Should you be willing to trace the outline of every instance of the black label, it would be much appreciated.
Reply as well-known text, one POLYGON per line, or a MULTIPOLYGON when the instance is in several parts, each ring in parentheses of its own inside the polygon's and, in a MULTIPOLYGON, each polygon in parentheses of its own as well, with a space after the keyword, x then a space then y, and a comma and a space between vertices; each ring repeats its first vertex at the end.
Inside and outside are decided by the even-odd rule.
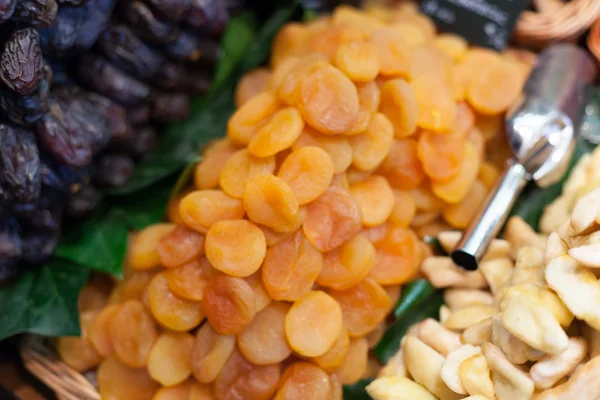
POLYGON ((506 47, 519 16, 528 4, 528 0, 423 0, 421 4, 421 10, 432 18, 442 31, 452 32, 462 36, 473 45, 493 48, 501 51, 506 47))

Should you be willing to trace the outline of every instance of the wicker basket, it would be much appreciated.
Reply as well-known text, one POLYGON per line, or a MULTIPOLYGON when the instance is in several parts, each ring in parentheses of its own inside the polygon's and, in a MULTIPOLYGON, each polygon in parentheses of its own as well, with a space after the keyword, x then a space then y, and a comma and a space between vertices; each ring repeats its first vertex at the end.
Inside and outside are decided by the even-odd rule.
POLYGON ((600 16, 600 0, 572 0, 568 2, 557 0, 532 0, 537 11, 525 11, 517 23, 515 39, 519 44, 540 48, 551 42, 562 41, 575 41, 581 37, 600 16))

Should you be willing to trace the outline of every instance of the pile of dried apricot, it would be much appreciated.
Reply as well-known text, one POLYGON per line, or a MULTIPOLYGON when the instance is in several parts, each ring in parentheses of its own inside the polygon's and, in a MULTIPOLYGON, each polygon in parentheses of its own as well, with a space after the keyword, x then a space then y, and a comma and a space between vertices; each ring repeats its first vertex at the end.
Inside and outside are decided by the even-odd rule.
POLYGON ((170 203, 168 210, 169 222, 154 225, 136 233, 130 242, 125 278, 109 294, 94 283, 87 287, 80 300, 84 338, 60 338, 57 349, 66 362, 80 371, 98 366, 99 391, 104 399, 143 399, 341 399, 341 385, 354 382, 379 367, 367 354, 383 334, 386 318, 399 296, 400 285, 415 278, 428 249, 418 237, 452 227, 464 228, 492 184, 504 159, 506 146, 500 134, 504 111, 517 100, 532 60, 527 53, 501 54, 470 47, 460 36, 436 35, 434 25, 412 7, 355 9, 341 5, 330 15, 309 23, 289 23, 275 39, 270 67, 250 72, 240 82, 236 92, 237 110, 228 123, 227 137, 209 146, 195 171, 194 188, 170 203))

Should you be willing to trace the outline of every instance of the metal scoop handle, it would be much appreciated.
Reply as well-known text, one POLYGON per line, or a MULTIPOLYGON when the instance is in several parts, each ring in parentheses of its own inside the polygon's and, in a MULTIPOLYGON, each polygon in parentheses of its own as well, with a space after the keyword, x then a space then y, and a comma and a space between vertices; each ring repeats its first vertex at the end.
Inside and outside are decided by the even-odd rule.
POLYGON ((478 265, 493 239, 497 237, 500 230, 506 221, 511 210, 527 183, 527 171, 523 165, 513 159, 508 162, 507 168, 504 173, 497 181, 495 187, 488 195, 483 204, 485 205, 470 224, 469 229, 465 231, 462 238, 451 255, 454 262, 458 265, 468 270, 476 270, 478 265))

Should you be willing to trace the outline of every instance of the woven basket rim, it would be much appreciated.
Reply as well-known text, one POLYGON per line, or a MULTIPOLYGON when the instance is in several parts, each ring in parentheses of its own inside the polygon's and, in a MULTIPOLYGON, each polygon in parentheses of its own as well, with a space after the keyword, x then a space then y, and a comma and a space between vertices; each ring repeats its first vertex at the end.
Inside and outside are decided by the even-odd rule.
POLYGON ((80 373, 71 368, 60 359, 49 339, 31 334, 27 334, 21 340, 19 346, 19 351, 24 365, 26 369, 55 392, 57 396, 60 400, 101 400, 101 396, 93 384, 80 373))

